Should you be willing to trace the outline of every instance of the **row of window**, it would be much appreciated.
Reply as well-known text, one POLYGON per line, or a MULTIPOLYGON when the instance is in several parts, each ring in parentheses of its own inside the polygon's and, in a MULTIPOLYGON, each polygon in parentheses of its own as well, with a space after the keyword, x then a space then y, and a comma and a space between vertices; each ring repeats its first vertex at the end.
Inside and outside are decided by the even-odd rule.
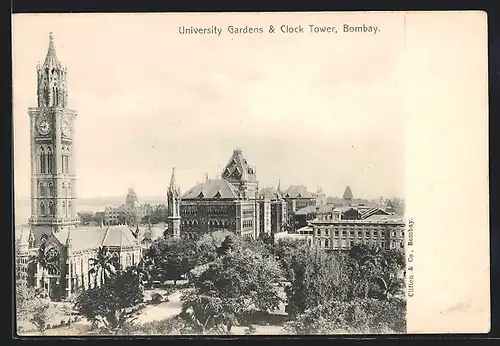
MULTIPOLYGON (((54 165, 54 157, 51 150, 47 152, 42 152, 38 154, 36 165, 36 172, 43 174, 55 174, 54 165)), ((69 153, 63 153, 61 157, 62 161, 62 167, 61 165, 62 173, 65 174, 70 173, 70 159, 69 161, 70 156, 69 153)))
MULTIPOLYGON (((352 240, 344 240, 346 239, 338 240, 334 240, 331 243, 329 239, 317 239, 317 245, 326 248, 344 248, 353 247, 356 243, 360 244, 373 245, 378 245, 382 248, 385 248, 387 242, 383 241, 379 242, 375 241, 365 241, 361 240, 360 242, 356 242, 352 240)), ((398 241, 393 240, 389 242, 390 249, 394 249, 398 247, 400 248, 404 248, 404 241, 398 241)))
POLYGON ((243 223, 243 228, 249 228, 253 227, 254 224, 253 220, 244 220, 243 223))
MULTIPOLYGON (((46 202, 42 201, 39 203, 38 214, 39 215, 54 215, 55 213, 55 209, 53 201, 46 202)), ((62 209, 66 216, 71 213, 71 209, 72 205, 71 201, 63 201, 62 204, 62 209)))
MULTIPOLYGON (((352 230, 348 231, 346 230, 342 230, 342 236, 346 236, 349 234, 350 237, 355 237, 359 238, 363 237, 363 234, 366 238, 370 238, 372 236, 376 236, 383 237, 387 234, 385 230, 373 231, 356 231, 352 230)), ((330 230, 328 229, 323 229, 323 235, 328 237, 329 235, 330 237, 330 230)), ((391 236, 396 237, 399 231, 393 230, 389 232, 391 236)), ((317 229, 316 233, 317 237, 322 235, 321 229, 317 229)), ((334 234, 335 237, 339 237, 340 231, 335 229, 334 234)), ((404 238, 404 231, 400 231, 400 236, 404 238)))

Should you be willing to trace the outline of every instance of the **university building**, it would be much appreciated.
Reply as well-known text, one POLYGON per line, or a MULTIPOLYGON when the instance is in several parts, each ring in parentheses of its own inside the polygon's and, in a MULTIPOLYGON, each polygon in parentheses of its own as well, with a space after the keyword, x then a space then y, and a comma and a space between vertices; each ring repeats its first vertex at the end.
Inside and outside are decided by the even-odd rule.
POLYGON ((37 107, 29 107, 31 146, 31 216, 29 220, 29 230, 22 231, 16 247, 17 276, 25 278, 32 286, 45 288, 51 298, 57 300, 70 296, 76 289, 92 287, 97 280, 89 272, 89 266, 100 247, 107 249, 122 266, 132 265, 140 261, 141 249, 132 232, 127 226, 92 228, 79 227, 79 220, 76 210, 77 194, 76 186, 74 140, 73 136, 77 112, 68 108, 68 88, 67 81, 68 71, 58 60, 52 35, 50 34, 48 51, 44 63, 37 66, 37 107), (45 266, 48 261, 50 266, 45 266))
POLYGON ((182 236, 196 237, 214 231, 229 231, 242 236, 249 236, 256 239, 263 233, 271 234, 282 230, 286 215, 285 202, 280 195, 268 189, 260 191, 255 169, 247 161, 241 149, 234 149, 229 161, 223 170, 219 179, 207 179, 202 183, 196 184, 181 196, 180 191, 175 182, 175 171, 173 171, 171 180, 167 194, 167 202, 169 213, 169 229, 171 234, 182 236))

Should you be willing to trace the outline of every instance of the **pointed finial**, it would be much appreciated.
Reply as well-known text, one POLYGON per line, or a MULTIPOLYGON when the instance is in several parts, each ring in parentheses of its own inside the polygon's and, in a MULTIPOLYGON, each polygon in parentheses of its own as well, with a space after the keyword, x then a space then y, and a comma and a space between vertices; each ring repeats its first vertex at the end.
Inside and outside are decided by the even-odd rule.
POLYGON ((173 192, 177 191, 176 190, 176 186, 175 173, 175 165, 172 169, 172 173, 170 181, 169 190, 173 192))
POLYGON ((58 66, 59 64, 56 54, 55 49, 53 35, 51 31, 49 34, 49 45, 47 53, 44 64, 44 66, 58 66))
POLYGON ((208 182, 209 179, 208 174, 209 173, 205 173, 205 182, 208 182))
POLYGON ((277 190, 280 194, 281 192, 280 177, 279 179, 278 177, 278 183, 277 190))

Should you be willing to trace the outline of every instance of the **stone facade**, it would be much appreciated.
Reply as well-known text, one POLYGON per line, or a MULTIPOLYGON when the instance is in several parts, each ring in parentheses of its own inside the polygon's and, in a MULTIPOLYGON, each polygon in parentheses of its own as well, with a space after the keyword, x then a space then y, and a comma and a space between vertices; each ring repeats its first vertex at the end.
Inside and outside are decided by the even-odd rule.
POLYGON ((92 261, 100 249, 108 251, 122 267, 137 264, 141 257, 141 248, 137 241, 133 232, 127 226, 91 228, 80 228, 76 210, 76 179, 74 167, 74 140, 76 112, 67 108, 68 91, 66 81, 67 69, 61 65, 57 59, 53 38, 51 33, 46 59, 43 65, 37 67, 37 85, 38 107, 29 108, 31 132, 31 216, 29 220, 29 231, 23 230, 16 242, 16 277, 27 281, 29 285, 46 289, 51 299, 58 300, 70 297, 75 290, 92 288, 98 281, 94 274, 89 273, 92 261), (41 256, 45 257, 46 261, 40 261, 41 256), (51 263, 47 267, 44 263, 51 263))

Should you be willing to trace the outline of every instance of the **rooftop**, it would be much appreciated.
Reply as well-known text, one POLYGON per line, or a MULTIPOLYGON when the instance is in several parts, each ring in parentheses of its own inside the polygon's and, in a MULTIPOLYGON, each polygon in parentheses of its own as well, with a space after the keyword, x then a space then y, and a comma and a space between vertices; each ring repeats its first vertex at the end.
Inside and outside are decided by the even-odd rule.
POLYGON ((61 244, 66 244, 69 233, 71 237, 71 243, 73 251, 79 251, 89 249, 97 248, 101 246, 113 247, 118 246, 128 247, 137 245, 136 241, 129 226, 111 226, 106 228, 100 227, 82 227, 74 228, 69 231, 67 230, 62 230, 54 234, 61 244))
POLYGON ((296 199, 299 198, 311 199, 314 198, 313 194, 307 190, 306 186, 302 185, 292 185, 283 193, 283 197, 286 198, 296 199))
POLYGON ((199 183, 187 191, 181 198, 184 199, 238 199, 238 191, 231 183, 226 180, 222 179, 210 179, 203 183, 199 183))

